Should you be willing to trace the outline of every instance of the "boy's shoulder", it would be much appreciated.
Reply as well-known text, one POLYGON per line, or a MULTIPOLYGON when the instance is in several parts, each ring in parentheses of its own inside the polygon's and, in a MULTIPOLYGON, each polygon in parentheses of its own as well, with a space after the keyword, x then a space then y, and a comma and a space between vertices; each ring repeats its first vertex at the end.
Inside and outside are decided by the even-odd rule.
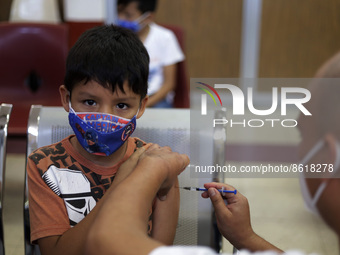
POLYGON ((163 26, 156 23, 152 23, 150 24, 151 30, 159 36, 161 33, 161 35, 166 37, 170 36, 172 36, 170 37, 175 36, 173 31, 163 26))
POLYGON ((129 140, 131 141, 129 142, 134 144, 134 150, 141 147, 147 146, 147 147, 151 145, 151 143, 148 143, 137 137, 130 137, 129 140))
POLYGON ((38 164, 42 159, 46 158, 50 158, 52 157, 57 158, 61 156, 61 155, 65 155, 66 150, 65 145, 69 139, 70 135, 62 140, 53 144, 47 145, 39 148, 33 151, 28 157, 31 160, 35 163, 38 164))
MULTIPOLYGON (((28 157, 30 161, 39 168, 46 169, 51 165, 59 165, 59 162, 64 162, 66 165, 66 162, 71 161, 74 165, 76 161, 80 164, 86 165, 86 159, 82 159, 77 153, 73 147, 70 142, 70 135, 62 140, 56 143, 49 145, 41 147, 32 152, 28 157)), ((144 146, 148 146, 149 144, 138 138, 134 137, 129 137, 127 141, 128 143, 128 148, 126 153, 130 156, 136 149, 144 146)))

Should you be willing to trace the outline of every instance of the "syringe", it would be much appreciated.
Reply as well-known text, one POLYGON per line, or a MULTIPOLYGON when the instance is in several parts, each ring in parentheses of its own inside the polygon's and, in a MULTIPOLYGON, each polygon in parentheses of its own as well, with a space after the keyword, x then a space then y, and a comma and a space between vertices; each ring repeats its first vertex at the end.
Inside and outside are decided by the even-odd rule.
MULTIPOLYGON (((209 190, 205 188, 193 187, 181 187, 179 188, 187 190, 202 191, 207 191, 209 190)), ((236 188, 235 190, 230 190, 218 189, 219 192, 226 193, 232 193, 236 194, 237 192, 236 188)))

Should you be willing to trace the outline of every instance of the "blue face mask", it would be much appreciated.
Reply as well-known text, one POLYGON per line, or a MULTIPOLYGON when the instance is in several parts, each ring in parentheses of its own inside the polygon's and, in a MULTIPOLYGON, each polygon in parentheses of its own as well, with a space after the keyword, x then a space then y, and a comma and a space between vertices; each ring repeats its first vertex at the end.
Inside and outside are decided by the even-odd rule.
POLYGON ((136 118, 138 113, 130 120, 115 115, 93 112, 75 112, 70 105, 69 116, 69 122, 79 142, 86 151, 95 155, 108 156, 110 155, 120 148, 128 138, 134 131, 136 127, 136 118))
POLYGON ((133 21, 129 21, 121 19, 118 19, 116 25, 129 29, 136 33, 140 31, 144 26, 143 26, 140 24, 143 20, 149 16, 149 12, 147 12, 145 13, 135 20, 133 21))
POLYGON ((136 33, 139 31, 140 31, 141 28, 139 23, 135 21, 130 21, 119 19, 117 21, 117 25, 131 30, 136 33))

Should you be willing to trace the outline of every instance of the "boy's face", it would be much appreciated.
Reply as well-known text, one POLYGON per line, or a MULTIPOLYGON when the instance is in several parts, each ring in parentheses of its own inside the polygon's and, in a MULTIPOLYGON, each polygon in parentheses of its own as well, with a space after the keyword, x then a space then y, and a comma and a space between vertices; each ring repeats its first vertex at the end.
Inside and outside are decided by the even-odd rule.
POLYGON ((137 119, 144 113, 148 96, 141 100, 140 95, 134 93, 129 87, 127 82, 125 82, 123 87, 125 92, 124 94, 118 87, 114 93, 111 89, 105 88, 96 82, 92 80, 85 84, 81 83, 74 87, 71 93, 71 99, 68 91, 63 84, 60 88, 60 93, 63 106, 68 113, 69 109, 69 100, 71 100, 71 105, 75 112, 97 112, 110 114, 129 119, 133 118, 138 111, 137 119))
POLYGON ((119 19, 130 21, 133 21, 140 17, 142 14, 142 13, 138 8, 138 2, 136 2, 134 1, 123 7, 124 6, 119 5, 118 8, 118 15, 119 19))

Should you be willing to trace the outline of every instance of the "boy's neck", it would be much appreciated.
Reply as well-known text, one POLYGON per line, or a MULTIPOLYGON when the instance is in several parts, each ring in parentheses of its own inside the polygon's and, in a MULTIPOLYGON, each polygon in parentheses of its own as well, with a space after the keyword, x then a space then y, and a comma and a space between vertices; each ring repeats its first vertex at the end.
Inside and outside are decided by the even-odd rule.
POLYGON ((81 146, 76 137, 77 136, 73 136, 70 140, 71 144, 77 152, 81 154, 81 156, 82 156, 93 163, 100 166, 107 167, 111 167, 117 164, 124 156, 126 152, 128 143, 126 141, 119 149, 109 156, 101 156, 92 154, 88 152, 81 146))
POLYGON ((150 24, 147 25, 138 32, 138 36, 140 40, 144 43, 150 31, 150 24))

